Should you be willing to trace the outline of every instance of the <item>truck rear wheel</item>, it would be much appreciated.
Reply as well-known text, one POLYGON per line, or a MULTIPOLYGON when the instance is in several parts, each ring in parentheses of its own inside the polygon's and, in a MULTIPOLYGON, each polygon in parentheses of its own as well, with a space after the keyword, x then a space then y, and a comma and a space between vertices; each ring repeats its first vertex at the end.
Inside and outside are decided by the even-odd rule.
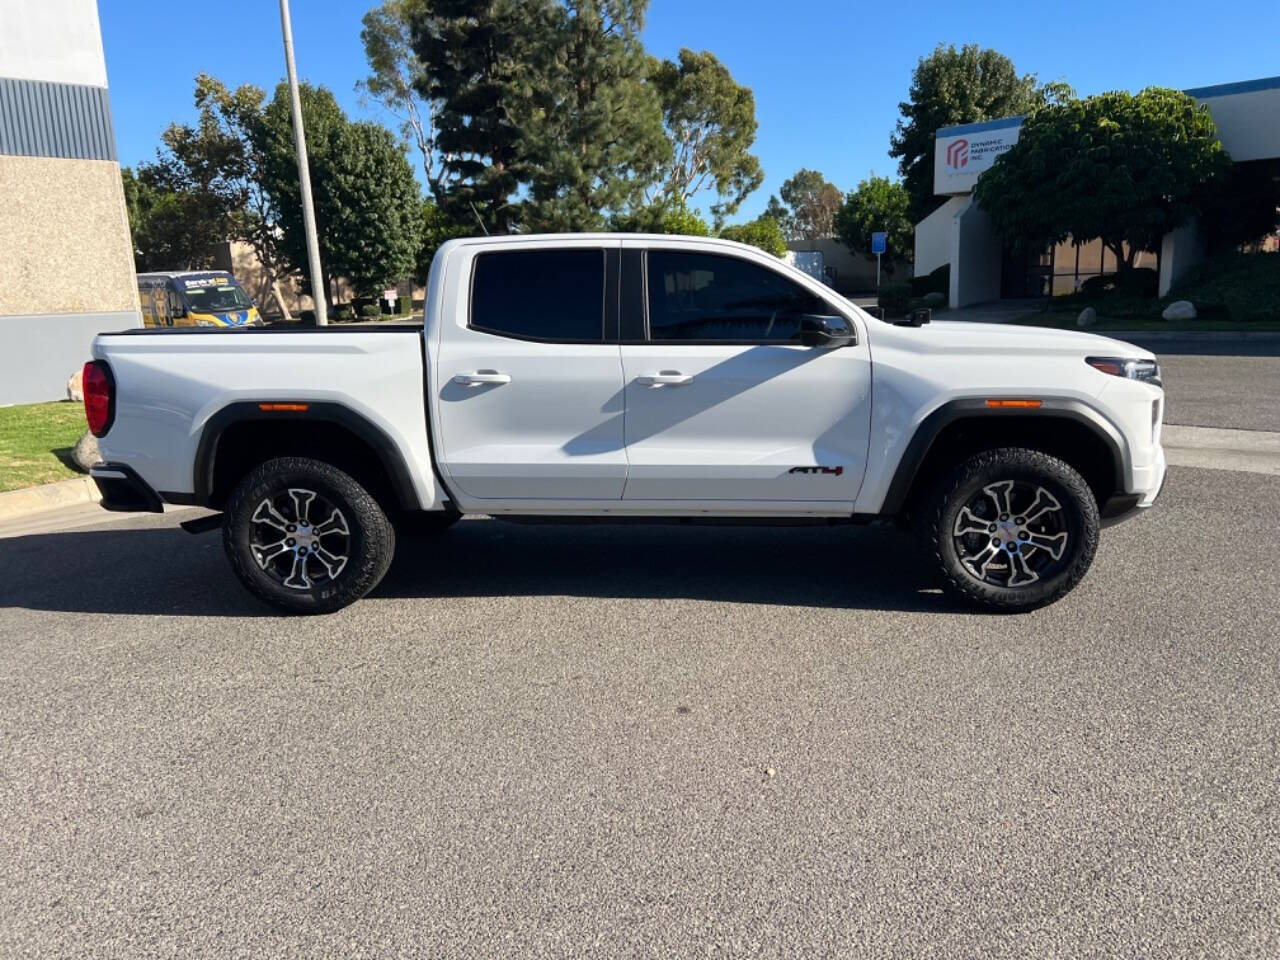
POLYGON ((291 613, 317 614, 335 611, 363 597, 380 582, 390 565, 394 551, 394 530, 380 504, 352 477, 333 466, 313 459, 289 457, 266 461, 246 475, 236 487, 227 506, 223 528, 224 547, 235 573, 248 590, 264 602, 291 613))
POLYGON ((1002 448, 979 453, 958 466, 938 483, 923 505, 920 518, 924 543, 939 564, 946 591, 969 606, 997 612, 1023 612, 1052 603, 1070 591, 1085 575, 1096 552, 1100 526, 1098 507, 1090 487, 1080 474, 1066 463, 1041 452, 1022 448, 1002 448))

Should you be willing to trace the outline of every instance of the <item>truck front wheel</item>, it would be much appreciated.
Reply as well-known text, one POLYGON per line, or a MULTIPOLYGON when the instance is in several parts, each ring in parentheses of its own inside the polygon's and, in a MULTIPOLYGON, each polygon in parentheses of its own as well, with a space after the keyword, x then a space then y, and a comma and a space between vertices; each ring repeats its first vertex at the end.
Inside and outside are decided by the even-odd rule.
POLYGON ((313 459, 289 457, 266 461, 246 475, 233 491, 226 510, 223 531, 224 547, 235 573, 250 592, 268 604, 291 613, 317 614, 335 611, 363 597, 379 583, 389 567, 394 553, 394 530, 380 504, 356 480, 338 468, 313 459))
POLYGON ((968 459, 940 481, 926 499, 920 518, 925 545, 937 561, 947 591, 968 605, 1001 613, 1026 611, 1052 603, 1070 591, 1084 577, 1096 553, 1100 524, 1097 502, 1086 480, 1067 463, 1038 451, 1020 448, 986 450, 968 459))

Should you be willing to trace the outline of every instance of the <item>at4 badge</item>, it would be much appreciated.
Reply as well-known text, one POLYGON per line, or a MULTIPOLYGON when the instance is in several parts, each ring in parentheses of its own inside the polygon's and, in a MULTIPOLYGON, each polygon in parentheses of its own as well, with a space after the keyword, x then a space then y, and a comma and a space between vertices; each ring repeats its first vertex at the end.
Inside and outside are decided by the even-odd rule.
POLYGON ((790 469, 789 473, 794 474, 826 475, 837 476, 841 476, 844 469, 842 465, 833 466, 817 465, 815 466, 797 466, 790 469))

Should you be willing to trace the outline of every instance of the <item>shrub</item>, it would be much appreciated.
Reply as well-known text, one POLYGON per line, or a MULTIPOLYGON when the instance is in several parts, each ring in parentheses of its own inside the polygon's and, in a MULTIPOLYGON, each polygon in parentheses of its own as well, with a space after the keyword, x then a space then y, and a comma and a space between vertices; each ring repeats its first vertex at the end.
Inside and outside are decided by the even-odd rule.
POLYGON ((1156 297, 1158 290, 1158 273, 1152 268, 1136 268, 1123 273, 1112 273, 1091 277, 1081 283, 1081 291, 1087 296, 1093 298, 1111 294, 1136 297, 1156 297))
POLYGON ((722 238, 751 245, 780 258, 786 254, 786 242, 780 227, 775 219, 766 215, 762 216, 745 224, 728 226, 722 229, 720 234, 722 238))
POLYGON ((910 289, 913 296, 922 297, 932 292, 937 292, 942 294, 944 298, 949 297, 950 279, 950 264, 946 263, 925 275, 912 277, 910 281, 910 289))
POLYGON ((891 282, 883 285, 879 291, 877 300, 878 304, 883 310, 885 316, 899 316, 905 314, 910 307, 911 293, 910 285, 905 282, 891 282))
POLYGON ((1177 300, 1190 300, 1201 314, 1224 313, 1237 322, 1254 322, 1266 320, 1280 320, 1280 253, 1256 253, 1248 254, 1233 252, 1210 258, 1189 271, 1165 299, 1165 303, 1177 300))
POLYGON ((359 309, 360 316, 365 319, 371 319, 381 317, 382 310, 377 302, 363 304, 359 309))
POLYGON ((356 314, 355 308, 350 304, 342 304, 334 308, 333 313, 333 317, 336 322, 349 322, 354 321, 356 314))
POLYGON ((930 291, 923 296, 922 301, 923 306, 933 309, 939 309, 945 306, 947 302, 947 295, 937 291, 930 291))

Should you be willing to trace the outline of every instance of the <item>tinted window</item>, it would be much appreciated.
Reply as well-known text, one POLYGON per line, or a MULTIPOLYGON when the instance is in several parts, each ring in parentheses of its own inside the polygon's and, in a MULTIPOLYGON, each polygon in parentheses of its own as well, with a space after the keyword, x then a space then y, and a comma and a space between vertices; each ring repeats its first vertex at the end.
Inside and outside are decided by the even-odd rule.
POLYGON ((775 272, 743 260, 721 255, 654 250, 648 253, 648 275, 649 333, 651 340, 736 341, 791 341, 797 339, 800 314, 831 314, 831 309, 817 296, 775 272))
POLYGON ((479 330, 524 338, 563 341, 603 341, 604 303, 604 251, 598 249, 495 252, 480 254, 475 260, 470 325, 479 330))

